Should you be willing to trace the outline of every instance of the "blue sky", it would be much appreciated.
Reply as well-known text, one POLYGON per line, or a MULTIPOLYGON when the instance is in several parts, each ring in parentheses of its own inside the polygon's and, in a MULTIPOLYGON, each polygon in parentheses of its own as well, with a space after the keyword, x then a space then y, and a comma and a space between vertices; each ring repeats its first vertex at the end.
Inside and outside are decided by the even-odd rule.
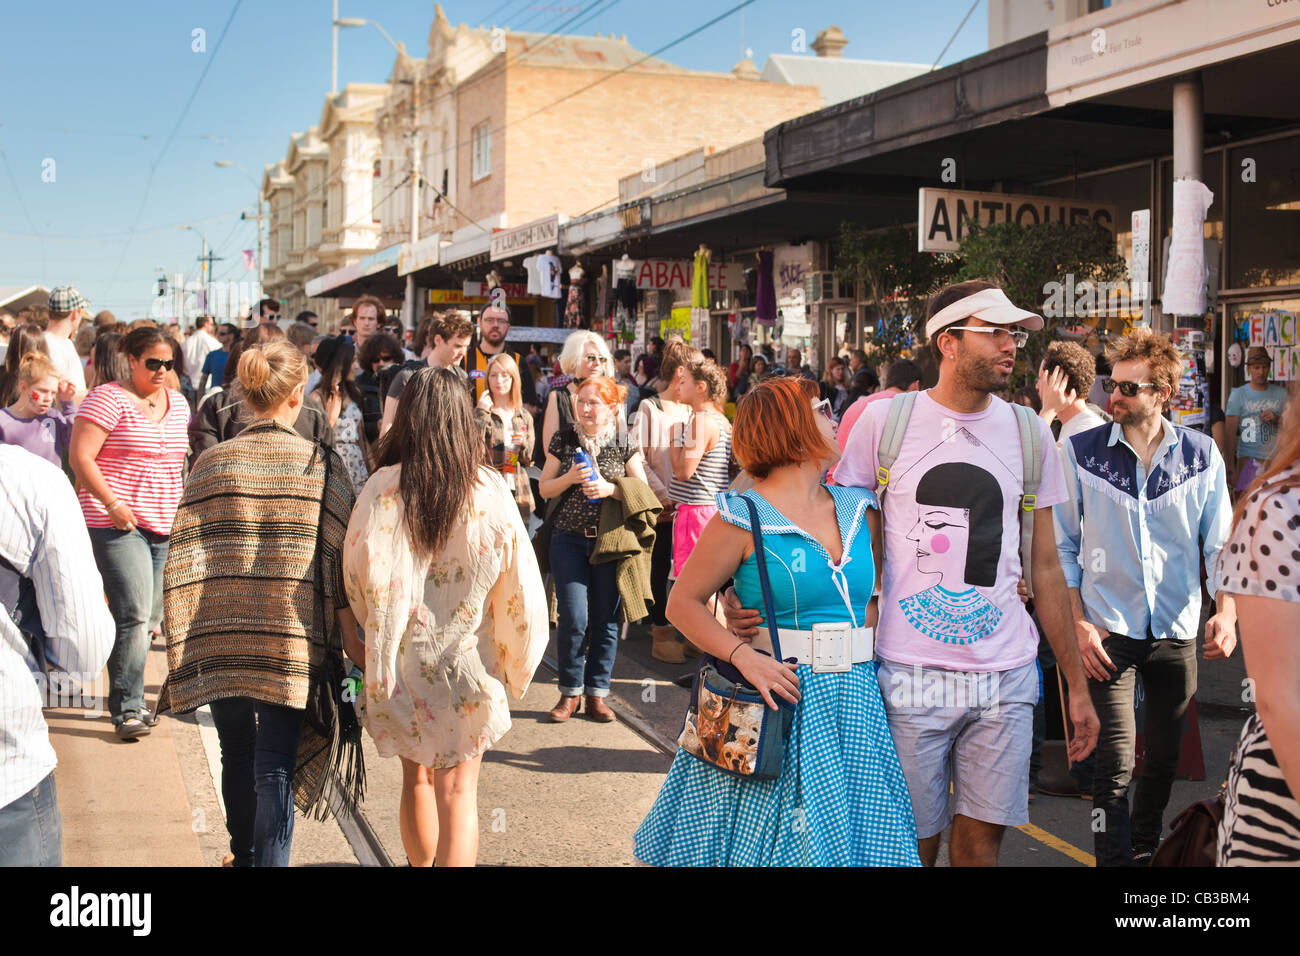
MULTIPOLYGON (((257 181, 264 165, 284 156, 290 135, 318 122, 330 79, 330 0, 242 0, 218 49, 235 0, 118 0, 110 3, 43 0, 38 3, 6 4, 5 50, 0 65, 0 285, 75 283, 97 309, 108 308, 127 320, 148 313, 158 270, 195 276, 202 240, 186 223, 202 231, 223 261, 214 264, 214 278, 255 279, 239 263, 240 249, 256 247, 253 225, 239 222, 240 210, 252 211, 257 188, 238 168, 216 168, 216 159, 241 163, 257 181), (192 30, 206 31, 206 52, 192 51, 192 30)), ((810 42, 818 30, 836 23, 849 40, 848 57, 932 63, 970 8, 972 0, 928 0, 923 5, 882 0, 757 0, 745 9, 659 55, 671 62, 694 69, 728 72, 748 48, 760 69, 769 54, 790 52, 792 30, 803 28, 810 42)), ((549 32, 572 20, 567 32, 627 34, 629 44, 650 53, 736 5, 740 0, 527 0, 449 2, 443 6, 452 25, 500 25, 516 30, 549 32)), ((424 56, 435 4, 408 0, 340 0, 340 16, 374 19, 415 56, 424 56)), ((340 30, 338 82, 384 82, 394 53, 378 31, 368 28, 340 30)), ((987 49, 987 0, 981 0, 941 61, 946 65, 987 49)))

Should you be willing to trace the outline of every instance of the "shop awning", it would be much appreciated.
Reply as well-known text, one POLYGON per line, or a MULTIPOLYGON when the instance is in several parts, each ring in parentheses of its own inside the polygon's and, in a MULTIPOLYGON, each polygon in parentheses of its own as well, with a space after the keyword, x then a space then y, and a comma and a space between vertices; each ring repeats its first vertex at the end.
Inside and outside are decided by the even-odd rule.
POLYGON ((357 262, 309 280, 303 289, 308 297, 326 296, 332 298, 352 297, 367 294, 386 296, 401 295, 403 284, 397 273, 398 258, 403 244, 396 244, 365 256, 357 262))
POLYGON ((49 289, 39 285, 27 286, 0 286, 0 308, 11 313, 16 313, 30 306, 47 304, 49 296, 49 289))

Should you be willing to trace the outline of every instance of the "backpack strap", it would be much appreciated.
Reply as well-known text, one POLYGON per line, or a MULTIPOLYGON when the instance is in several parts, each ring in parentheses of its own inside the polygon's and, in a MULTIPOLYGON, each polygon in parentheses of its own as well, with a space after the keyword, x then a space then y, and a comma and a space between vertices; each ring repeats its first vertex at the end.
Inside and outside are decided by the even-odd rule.
POLYGON ((908 423, 919 391, 912 391, 898 394, 892 398, 884 428, 877 450, 877 479, 878 483, 877 494, 878 501, 883 500, 890 478, 890 471, 899 454, 908 423))
POLYGON ((1017 404, 1011 404, 1018 422, 1022 455, 1023 493, 1020 498, 1021 543, 1020 548, 1023 576, 1031 598, 1033 597, 1032 565, 1032 548, 1036 501, 1036 493, 1041 483, 1042 471, 1042 442, 1038 416, 1031 408, 1017 404))

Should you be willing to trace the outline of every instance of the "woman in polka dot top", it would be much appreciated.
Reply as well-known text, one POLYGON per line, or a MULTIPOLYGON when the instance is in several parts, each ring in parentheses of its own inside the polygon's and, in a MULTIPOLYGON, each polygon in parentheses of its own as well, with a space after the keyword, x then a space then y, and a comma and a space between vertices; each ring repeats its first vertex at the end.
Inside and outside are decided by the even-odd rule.
POLYGON ((1221 555, 1218 573, 1221 590, 1235 593, 1245 661, 1253 686, 1257 711, 1244 726, 1229 774, 1225 812, 1220 828, 1218 862, 1222 866, 1261 865, 1300 865, 1300 673, 1300 420, 1299 392, 1291 402, 1275 457, 1239 502, 1233 535, 1221 555))

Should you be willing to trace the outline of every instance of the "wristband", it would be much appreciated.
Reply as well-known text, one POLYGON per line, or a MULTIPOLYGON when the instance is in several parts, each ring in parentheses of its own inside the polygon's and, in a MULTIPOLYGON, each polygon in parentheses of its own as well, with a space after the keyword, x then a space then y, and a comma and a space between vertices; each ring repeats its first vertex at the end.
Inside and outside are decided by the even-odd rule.
POLYGON ((121 499, 115 499, 113 503, 105 506, 107 512, 111 512, 121 504, 121 499))
POLYGON ((731 653, 728 658, 728 664, 735 665, 732 659, 737 651, 743 647, 748 646, 743 642, 739 642, 733 649, 731 653))

